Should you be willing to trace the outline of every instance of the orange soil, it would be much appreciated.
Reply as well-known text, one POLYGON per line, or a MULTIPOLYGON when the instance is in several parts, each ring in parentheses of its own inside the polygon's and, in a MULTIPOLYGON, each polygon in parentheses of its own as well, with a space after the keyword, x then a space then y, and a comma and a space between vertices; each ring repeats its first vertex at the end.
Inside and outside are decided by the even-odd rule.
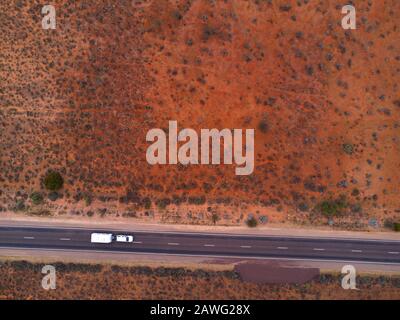
POLYGON ((8 208, 34 191, 41 190, 41 178, 48 169, 59 170, 65 178, 63 198, 44 205, 57 213, 116 212, 158 220, 209 224, 211 212, 217 212, 224 224, 241 224, 250 214, 265 215, 273 222, 326 223, 326 219, 311 211, 320 201, 345 195, 350 206, 342 218, 335 218, 336 223, 345 227, 364 227, 373 216, 382 226, 385 220, 399 218, 400 206, 398 194, 400 177, 399 129, 400 97, 398 88, 400 56, 398 19, 400 3, 395 0, 360 2, 356 3, 358 30, 346 31, 341 28, 341 8, 335 3, 310 1, 306 4, 302 1, 118 1, 98 1, 91 5, 60 0, 54 2, 57 12, 57 30, 41 30, 40 1, 28 5, 17 2, 1 3, 0 108, 0 196, 8 208), (235 176, 233 166, 149 166, 145 160, 146 132, 152 128, 167 128, 169 120, 177 120, 180 128, 256 128, 255 171, 251 176, 235 176), (84 206, 80 198, 83 193, 90 193, 96 201, 90 206, 84 206), (186 204, 191 196, 200 198, 201 206, 186 204), (345 154, 342 144, 352 144, 353 154, 345 154), (147 196, 152 202, 151 208, 144 209, 147 196), (156 205, 160 199, 175 205, 156 205), (349 210, 357 203, 363 210, 349 210), (350 195, 355 188, 359 190, 359 195, 350 195))

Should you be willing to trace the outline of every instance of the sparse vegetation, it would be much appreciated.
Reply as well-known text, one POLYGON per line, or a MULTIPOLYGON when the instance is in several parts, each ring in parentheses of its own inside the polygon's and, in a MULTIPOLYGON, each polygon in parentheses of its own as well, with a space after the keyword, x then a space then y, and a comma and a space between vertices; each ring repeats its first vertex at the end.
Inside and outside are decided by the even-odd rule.
MULTIPOLYGON (((340 211, 335 204, 323 205, 327 216, 344 211, 334 218, 334 227, 366 225, 369 218, 375 217, 379 226, 399 208, 399 197, 395 192, 399 178, 394 140, 398 135, 398 123, 389 120, 398 114, 400 104, 396 69, 400 60, 400 48, 392 43, 400 22, 390 17, 396 9, 379 12, 379 6, 361 0, 356 9, 379 19, 356 31, 359 39, 368 39, 369 50, 380 53, 365 57, 363 44, 347 35, 334 37, 327 42, 323 37, 313 37, 316 22, 322 22, 321 34, 332 33, 332 20, 338 9, 321 1, 281 1, 274 5, 270 0, 248 2, 238 7, 223 1, 206 1, 198 3, 191 1, 126 1, 113 8, 101 1, 77 9, 70 0, 62 5, 71 27, 64 33, 52 33, 51 41, 29 32, 15 33, 16 25, 9 22, 18 21, 19 30, 33 30, 37 24, 33 16, 36 9, 22 0, 15 6, 6 1, 1 2, 3 47, 0 62, 0 79, 6 79, 0 90, 0 130, 3 134, 0 149, 5 151, 1 163, 0 211, 35 209, 35 200, 30 199, 30 191, 40 191, 45 199, 40 206, 78 218, 86 215, 87 208, 77 215, 74 206, 91 206, 91 197, 108 208, 106 217, 122 216, 125 212, 150 221, 162 218, 170 222, 212 224, 212 220, 202 205, 215 205, 221 215, 224 224, 237 225, 244 222, 243 210, 257 211, 257 217, 268 214, 269 206, 278 212, 270 217, 273 224, 287 221, 300 224, 325 224, 325 215, 313 210, 318 203, 344 192, 349 198, 349 206, 340 211), (143 154, 149 144, 142 136, 150 127, 167 129, 166 115, 174 115, 179 124, 194 128, 255 128, 255 172, 249 176, 235 176, 235 165, 185 166, 162 166, 159 170, 143 162, 143 154), (57 170, 64 182, 44 184, 46 169, 57 170), (269 26, 283 26, 289 21, 291 25, 287 32, 269 26), (37 179, 37 170, 45 170, 41 179, 37 179), (103 46, 108 43, 118 43, 118 46, 103 46), (258 208, 242 209, 247 204, 258 208), (388 49, 378 52, 377 45, 388 49), (271 14, 271 6, 280 14, 271 14), (144 32, 135 32, 140 24, 144 32), (189 203, 191 214, 185 214, 189 203), (238 18, 243 24, 236 28, 238 18), (156 213, 166 207, 168 212, 156 213)), ((90 208, 99 216, 97 208, 90 208)))

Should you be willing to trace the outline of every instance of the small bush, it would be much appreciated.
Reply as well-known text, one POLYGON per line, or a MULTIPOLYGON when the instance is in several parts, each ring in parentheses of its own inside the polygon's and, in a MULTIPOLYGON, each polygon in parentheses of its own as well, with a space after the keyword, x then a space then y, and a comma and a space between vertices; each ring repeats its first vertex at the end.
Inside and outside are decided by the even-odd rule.
POLYGON ((191 198, 190 196, 188 200, 189 204, 202 205, 206 203, 206 198, 203 196, 198 197, 192 196, 191 198))
POLYGON ((342 211, 347 205, 344 199, 340 199, 336 200, 326 200, 317 205, 317 210, 321 212, 324 215, 328 217, 332 217, 341 214, 342 211))
POLYGON ((62 188, 64 181, 62 177, 59 173, 54 171, 50 171, 46 176, 44 179, 44 185, 46 189, 52 191, 56 191, 62 188))
POLYGON ((160 209, 164 209, 169 205, 171 204, 171 200, 168 198, 162 198, 164 199, 157 200, 157 202, 156 203, 159 208, 160 209))
POLYGON ((220 219, 219 215, 217 213, 213 213, 211 217, 213 224, 216 225, 216 224, 220 219))
POLYGON ((51 201, 55 201, 59 198, 59 194, 58 193, 54 191, 54 192, 49 193, 48 197, 51 201))
POLYGON ((354 148, 352 144, 346 143, 347 144, 343 144, 342 147, 344 152, 349 155, 353 154, 354 148))
POLYGON ((83 199, 85 203, 86 206, 90 206, 92 202, 92 196, 88 194, 84 194, 83 199))
POLYGON ((151 208, 151 199, 148 197, 147 197, 143 199, 143 204, 144 208, 148 210, 149 209, 151 208))
POLYGON ((393 227, 394 231, 399 232, 400 232, 400 222, 395 222, 394 224, 393 222, 393 227))
POLYGON ((258 129, 263 133, 267 133, 269 128, 268 123, 267 124, 266 120, 261 120, 263 121, 260 121, 258 125, 258 129))
POLYGON ((253 217, 249 218, 246 222, 247 226, 251 228, 253 228, 257 226, 258 225, 258 221, 253 217))
POLYGON ((33 192, 30 196, 30 198, 33 204, 36 205, 41 205, 39 204, 43 203, 43 195, 41 193, 37 192, 33 192))
POLYGON ((21 200, 17 200, 15 205, 13 209, 15 211, 21 211, 25 210, 26 207, 25 206, 24 200, 20 199, 21 200))

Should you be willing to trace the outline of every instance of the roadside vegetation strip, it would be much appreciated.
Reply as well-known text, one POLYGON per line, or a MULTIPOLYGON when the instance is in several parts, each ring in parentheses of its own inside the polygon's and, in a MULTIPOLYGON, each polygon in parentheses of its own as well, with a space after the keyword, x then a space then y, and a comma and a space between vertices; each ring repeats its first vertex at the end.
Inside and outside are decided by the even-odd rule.
POLYGON ((219 271, 199 268, 195 269, 180 267, 168 267, 132 266, 112 264, 104 264, 70 263, 58 262, 50 263, 57 269, 57 290, 38 290, 38 279, 40 280, 43 263, 33 263, 25 261, 8 260, 4 261, 0 260, 2 294, 12 299, 137 299, 219 299, 228 295, 232 300, 245 299, 305 299, 303 297, 319 299, 330 298, 341 299, 356 298, 367 299, 398 299, 400 291, 400 277, 396 275, 383 275, 357 274, 357 287, 361 290, 343 290, 340 285, 343 275, 339 273, 321 273, 312 280, 301 284, 280 284, 244 282, 240 274, 235 270, 223 270, 219 271), (101 283, 107 283, 108 290, 101 290, 101 283), (132 286, 139 287, 141 290, 132 290, 132 286), (70 281, 71 277, 80 281, 70 281))

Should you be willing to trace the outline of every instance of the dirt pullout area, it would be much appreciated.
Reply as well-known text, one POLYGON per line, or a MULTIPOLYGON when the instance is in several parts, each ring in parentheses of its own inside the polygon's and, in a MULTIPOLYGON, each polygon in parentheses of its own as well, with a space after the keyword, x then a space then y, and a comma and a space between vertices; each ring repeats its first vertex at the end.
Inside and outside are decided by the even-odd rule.
POLYGON ((54 263, 57 273, 55 290, 45 291, 41 286, 43 264, 35 264, 24 261, 1 261, 0 266, 0 299, 7 299, 227 299, 231 300, 236 299, 393 299, 398 300, 400 296, 400 278, 395 276, 359 276, 357 281, 359 290, 343 290, 340 285, 341 276, 334 274, 323 274, 311 281, 304 284, 258 284, 242 281, 237 273, 233 271, 215 271, 195 269, 175 268, 153 268, 141 266, 132 267, 112 265, 66 263, 54 263))
POLYGON ((120 216, 175 223, 239 225, 253 216, 259 224, 288 222, 312 225, 330 225, 347 229, 390 227, 399 219, 400 207, 398 189, 400 156, 399 147, 400 114, 399 71, 400 2, 396 0, 357 1, 357 30, 343 30, 340 23, 343 16, 337 3, 326 1, 197 1, 193 0, 163 1, 114 1, 76 2, 64 0, 53 0, 57 15, 57 30, 43 30, 41 26, 41 1, 3 1, 0 5, 0 40, 2 44, 0 59, 0 210, 14 210, 36 215, 54 215, 116 217, 120 216), (234 166, 175 165, 151 166, 146 161, 146 132, 153 128, 167 129, 169 120, 177 120, 179 128, 255 129, 255 170, 251 176, 235 176, 234 166), (59 172, 64 180, 63 188, 57 191, 44 190, 43 178, 50 169, 59 172))
POLYGON ((283 284, 303 284, 314 279, 319 278, 320 272, 318 268, 294 268, 282 267, 277 263, 273 264, 253 263, 241 263, 236 265, 234 270, 238 273, 240 277, 243 281, 256 283, 283 284))

